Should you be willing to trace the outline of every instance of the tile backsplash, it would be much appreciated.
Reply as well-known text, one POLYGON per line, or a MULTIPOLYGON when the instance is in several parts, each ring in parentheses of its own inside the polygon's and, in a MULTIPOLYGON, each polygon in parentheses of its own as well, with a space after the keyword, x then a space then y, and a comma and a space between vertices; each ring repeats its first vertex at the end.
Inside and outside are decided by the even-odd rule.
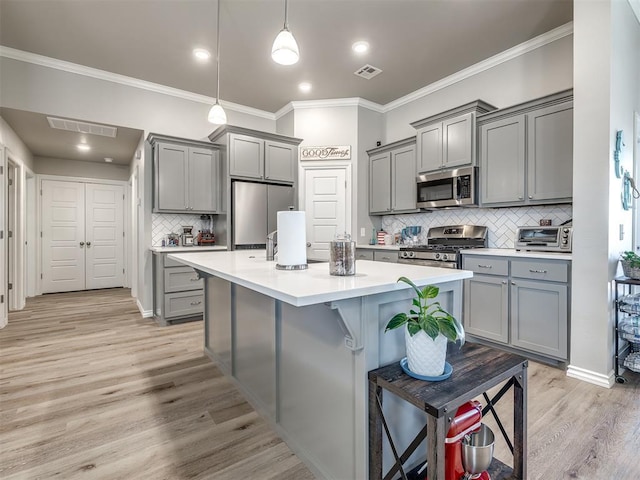
MULTIPOLYGON (((194 236, 201 230, 209 228, 209 221, 201 219, 199 214, 180 214, 152 213, 152 246, 161 246, 162 240, 167 233, 175 233, 182 234, 183 231, 182 226, 193 225, 193 232, 194 236)), ((215 222, 215 215, 213 217, 215 222)))
POLYGON ((426 243, 427 228, 438 226, 466 224, 483 225, 488 227, 488 248, 514 248, 515 231, 518 226, 538 225, 540 219, 552 219, 552 225, 557 225, 572 218, 572 205, 551 205, 543 206, 508 208, 471 208, 447 209, 411 214, 382 216, 382 229, 389 233, 398 233, 406 226, 417 225, 423 227, 419 239, 420 243, 426 243))

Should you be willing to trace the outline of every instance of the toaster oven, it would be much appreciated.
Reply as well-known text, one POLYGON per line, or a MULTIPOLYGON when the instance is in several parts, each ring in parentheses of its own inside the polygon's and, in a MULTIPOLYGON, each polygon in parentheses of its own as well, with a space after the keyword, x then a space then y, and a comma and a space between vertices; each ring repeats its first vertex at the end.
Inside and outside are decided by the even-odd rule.
POLYGON ((537 226, 525 226, 517 228, 515 246, 516 250, 538 251, 561 252, 572 252, 572 226, 547 226, 543 227, 537 226))

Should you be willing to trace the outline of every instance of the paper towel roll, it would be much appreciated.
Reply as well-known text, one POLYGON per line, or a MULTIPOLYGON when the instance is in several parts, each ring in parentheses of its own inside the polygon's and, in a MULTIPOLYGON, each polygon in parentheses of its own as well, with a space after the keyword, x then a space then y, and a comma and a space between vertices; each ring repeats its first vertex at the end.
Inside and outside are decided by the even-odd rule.
POLYGON ((305 211, 279 211, 277 214, 277 245, 278 249, 277 254, 277 264, 283 266, 306 265, 307 261, 306 254, 306 232, 305 211))

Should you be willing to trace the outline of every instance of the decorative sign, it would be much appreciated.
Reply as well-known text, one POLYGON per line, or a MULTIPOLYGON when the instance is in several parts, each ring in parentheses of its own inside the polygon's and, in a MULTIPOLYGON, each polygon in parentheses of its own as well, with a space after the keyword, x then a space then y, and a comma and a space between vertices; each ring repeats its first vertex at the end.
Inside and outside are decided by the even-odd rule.
POLYGON ((351 157, 351 146, 299 146, 300 160, 349 160, 351 157))

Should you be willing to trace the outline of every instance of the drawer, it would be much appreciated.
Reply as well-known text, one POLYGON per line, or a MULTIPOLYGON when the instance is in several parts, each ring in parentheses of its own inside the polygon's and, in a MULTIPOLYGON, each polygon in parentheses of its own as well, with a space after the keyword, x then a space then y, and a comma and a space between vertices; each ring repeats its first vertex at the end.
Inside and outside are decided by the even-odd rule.
POLYGON ((512 277, 560 282, 568 282, 569 274, 569 264, 565 262, 546 262, 538 260, 511 260, 512 277))
POLYGON ((373 253, 374 261, 386 262, 393 263, 398 263, 398 252, 392 251, 374 251, 373 253))
POLYGON ((163 262, 164 267, 183 267, 186 265, 182 263, 171 259, 169 259, 167 254, 165 254, 164 257, 164 264, 163 262))
POLYGON ((374 259, 373 251, 369 250, 366 250, 356 249, 356 260, 369 260, 373 261, 374 259))
POLYGON ((509 260, 507 259, 495 257, 487 257, 472 255, 463 255, 463 269, 472 271, 475 273, 507 276, 509 272, 509 260))
POLYGON ((191 292, 181 292, 166 294, 164 297, 164 317, 167 318, 200 314, 203 312, 204 300, 204 293, 201 291, 193 291, 191 292))
POLYGON ((196 271, 192 267, 181 266, 183 267, 165 268, 164 271, 164 293, 192 290, 203 289, 204 281, 198 278, 196 271))

